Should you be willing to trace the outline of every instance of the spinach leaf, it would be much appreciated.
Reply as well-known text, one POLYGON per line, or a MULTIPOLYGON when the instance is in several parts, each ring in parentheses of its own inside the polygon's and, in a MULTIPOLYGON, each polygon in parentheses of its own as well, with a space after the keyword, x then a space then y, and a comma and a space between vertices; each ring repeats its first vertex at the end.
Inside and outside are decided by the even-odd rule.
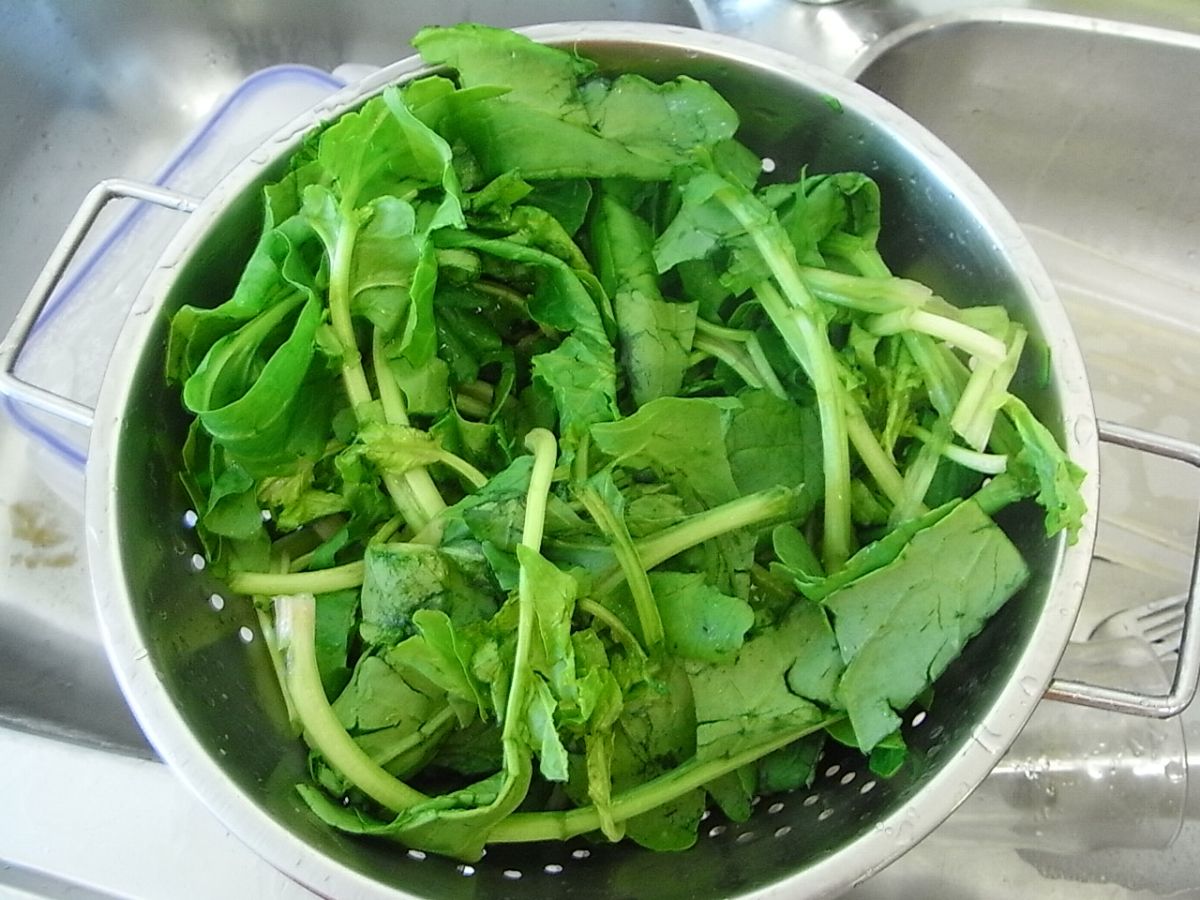
POLYGON ((232 295, 228 300, 210 309, 187 305, 178 310, 172 318, 167 351, 167 378, 183 383, 195 372, 215 342, 297 292, 302 292, 318 283, 319 258, 313 252, 321 247, 317 235, 303 216, 293 215, 277 225, 267 227, 257 243, 232 295))
POLYGON ((779 485, 800 488, 798 518, 804 519, 820 500, 822 483, 820 422, 816 410, 779 397, 767 390, 750 390, 738 394, 741 405, 730 417, 725 443, 731 472, 740 493, 747 494, 779 485))
POLYGON ((415 616, 419 610, 437 610, 445 613, 459 626, 490 618, 499 609, 496 594, 488 576, 487 563, 480 552, 461 545, 438 548, 415 544, 389 543, 369 545, 364 554, 364 580, 362 588, 362 638, 370 644, 385 644, 402 640, 414 632, 415 616))
POLYGON ((1048 537, 1064 529, 1072 543, 1076 540, 1086 508, 1078 489, 1086 473, 1065 455, 1047 429, 1032 414, 1024 403, 1017 398, 1010 396, 1003 409, 1013 423, 1024 445, 1017 455, 1017 463, 1030 469, 1037 484, 1036 499, 1045 508, 1045 529, 1048 537))
POLYGON ((315 336, 322 319, 322 305, 313 297, 296 294, 296 299, 275 307, 215 343, 183 388, 184 403, 229 457, 255 476, 277 474, 302 459, 316 457, 323 449, 329 429, 333 399, 327 383, 322 383, 320 367, 315 364, 316 351, 315 336), (265 347, 276 330, 298 306, 300 310, 285 341, 271 353, 265 347))
POLYGON ((745 635, 754 622, 754 612, 744 600, 723 594, 706 584, 702 574, 690 572, 651 572, 650 581, 662 620, 668 652, 680 658, 708 662, 720 662, 731 658, 742 645, 745 635))
POLYGON ((647 225, 607 191, 601 196, 591 222, 591 242, 601 283, 613 300, 620 343, 621 362, 629 382, 633 402, 638 408, 659 397, 670 396, 679 393, 689 361, 696 320, 697 304, 668 302, 660 294, 652 252, 652 236, 647 225))
POLYGON ((799 727, 816 726, 824 720, 825 714, 817 705, 793 692, 787 683, 787 672, 797 661, 796 653, 780 632, 766 632, 747 640, 731 663, 693 665, 688 672, 695 701, 697 757, 704 760, 734 754, 745 747, 767 742, 776 735, 799 727))
POLYGON ((706 505, 714 506, 740 496, 725 448, 725 435, 730 417, 741 404, 732 398, 683 398, 665 397, 651 401, 629 416, 614 422, 594 425, 590 432, 595 446, 614 459, 617 465, 652 468, 666 480, 700 498, 706 505))
POLYGON ((456 70, 458 84, 465 88, 486 85, 501 85, 509 88, 508 101, 521 103, 565 121, 586 122, 587 117, 578 83, 596 70, 596 64, 579 55, 537 43, 510 31, 473 23, 463 23, 455 26, 421 29, 411 41, 427 63, 448 65, 456 70))
POLYGON ((833 617, 835 635, 846 665, 837 689, 838 700, 846 707, 860 748, 867 752, 901 724, 894 710, 903 710, 916 699, 960 652, 994 612, 1025 583, 1029 573, 1022 557, 1003 532, 971 501, 960 504, 934 524, 916 533, 893 561, 830 594, 823 602, 833 617))
POLYGON ((733 108, 707 83, 683 76, 660 84, 638 75, 622 74, 606 86, 587 91, 584 95, 593 124, 601 135, 630 149, 642 156, 657 159, 672 167, 690 163, 692 150, 716 146, 731 139, 738 128, 738 117, 733 108))
POLYGON ((351 677, 350 660, 350 646, 359 608, 359 591, 345 590, 316 595, 315 644, 316 660, 325 692, 330 697, 340 694, 351 677))
POLYGON ((430 697, 414 689, 403 676, 379 656, 363 656, 349 681, 332 706, 345 728, 353 733, 365 733, 403 724, 408 731, 415 732, 434 709, 434 702, 430 697))

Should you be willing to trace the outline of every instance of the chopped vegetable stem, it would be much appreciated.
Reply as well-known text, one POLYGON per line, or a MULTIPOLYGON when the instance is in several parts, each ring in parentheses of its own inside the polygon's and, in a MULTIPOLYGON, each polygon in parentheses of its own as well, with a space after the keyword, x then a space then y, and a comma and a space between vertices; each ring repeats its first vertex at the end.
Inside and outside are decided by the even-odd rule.
POLYGON ((231 589, 236 592, 248 595, 265 595, 307 593, 317 594, 358 587, 363 581, 365 566, 361 559, 336 567, 305 572, 282 573, 241 571, 231 573, 227 580, 231 589))
POLYGON ((275 597, 276 616, 287 655, 287 685, 300 721, 311 744, 324 755, 331 765, 371 798, 392 812, 400 812, 429 798, 388 773, 371 759, 344 729, 327 701, 321 683, 314 651, 315 631, 315 598, 310 594, 275 597))
MULTIPOLYGON (((807 724, 727 757, 703 760, 695 758, 666 773, 612 797, 611 802, 611 816, 614 821, 623 821, 644 813, 759 759, 810 734, 820 730, 844 718, 838 714, 817 724, 807 724)), ((490 835, 490 841, 497 843, 510 843, 568 839, 600 829, 600 817, 595 807, 587 806, 563 812, 515 813, 497 825, 490 835)))

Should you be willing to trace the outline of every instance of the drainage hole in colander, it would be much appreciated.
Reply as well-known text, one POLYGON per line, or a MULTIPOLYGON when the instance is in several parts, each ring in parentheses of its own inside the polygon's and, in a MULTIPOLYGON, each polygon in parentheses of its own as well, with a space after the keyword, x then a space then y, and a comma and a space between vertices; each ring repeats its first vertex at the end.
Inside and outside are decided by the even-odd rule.
POLYGON ((819 821, 825 821, 834 814, 834 810, 831 808, 825 808, 818 814, 817 819, 819 821))
POLYGON ((774 831, 774 836, 776 839, 780 839, 788 835, 792 830, 791 826, 784 825, 774 831))
POLYGON ((928 737, 929 741, 936 741, 944 733, 944 727, 941 725, 935 725, 930 731, 928 737))
POLYGON ((254 639, 254 632, 247 626, 242 626, 239 630, 238 634, 240 639, 245 643, 250 644, 254 639))
POLYGON ((415 849, 411 849, 406 852, 409 858, 420 861, 426 859, 426 853, 420 850, 415 849))
POLYGON ((810 807, 817 803, 819 798, 818 794, 811 794, 805 798, 802 804, 805 807, 810 807))
POLYGON ((735 844, 744 845, 754 841, 757 837, 756 833, 752 831, 744 831, 737 835, 735 839, 735 844))
POLYGON ((768 814, 777 814, 785 808, 785 803, 777 801, 771 804, 767 809, 768 814))
POLYGON ((871 780, 866 782, 860 787, 859 792, 864 795, 872 791, 876 786, 876 782, 873 780, 871 780))
POLYGON ((774 172, 776 168, 776 164, 775 160, 769 157, 765 157, 761 159, 761 167, 763 172, 768 174, 774 172))
POLYGON ((192 555, 190 562, 192 569, 197 572, 202 571, 206 565, 206 561, 203 555, 199 553, 196 553, 192 555))
POLYGON ((522 878, 523 874, 521 870, 513 869, 507 869, 503 871, 503 875, 506 879, 513 880, 518 880, 522 878))
POLYGON ((563 866, 556 863, 551 863, 544 866, 544 873, 552 875, 557 875, 563 873, 563 866))
POLYGON ((590 851, 585 848, 579 848, 572 851, 572 857, 578 860, 587 859, 590 855, 590 851))
POLYGON ((220 612, 224 607, 225 601, 222 595, 214 593, 209 597, 209 602, 213 609, 220 612))
POLYGON ((911 721, 911 726, 915 728, 920 726, 926 721, 927 717, 926 711, 922 710, 916 713, 911 721))
POLYGON ((826 769, 824 774, 826 778, 831 778, 837 775, 841 768, 839 764, 835 764, 830 766, 826 769))
POLYGON ((856 779, 856 772, 852 771, 847 771, 842 776, 839 783, 844 786, 849 784, 856 779))
POLYGON ((708 837, 715 838, 719 837, 725 833, 728 827, 724 825, 716 825, 711 828, 708 833, 708 837))
POLYGON ((182 524, 185 529, 194 529, 198 522, 198 514, 193 509, 187 509, 182 516, 182 524))
POLYGON ((475 872, 475 868, 473 866, 465 864, 461 864, 457 866, 457 871, 462 875, 466 877, 474 876, 475 872))

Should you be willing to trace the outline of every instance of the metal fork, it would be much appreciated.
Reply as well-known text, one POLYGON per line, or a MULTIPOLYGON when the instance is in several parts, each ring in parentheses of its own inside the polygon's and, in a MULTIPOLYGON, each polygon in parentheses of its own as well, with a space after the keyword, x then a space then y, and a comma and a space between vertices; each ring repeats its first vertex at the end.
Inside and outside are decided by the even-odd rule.
POLYGON ((1090 639, 1103 639, 1127 637, 1141 638, 1151 645, 1158 658, 1171 664, 1177 660, 1185 612, 1187 594, 1180 594, 1146 603, 1114 614, 1101 621, 1090 634, 1090 639))

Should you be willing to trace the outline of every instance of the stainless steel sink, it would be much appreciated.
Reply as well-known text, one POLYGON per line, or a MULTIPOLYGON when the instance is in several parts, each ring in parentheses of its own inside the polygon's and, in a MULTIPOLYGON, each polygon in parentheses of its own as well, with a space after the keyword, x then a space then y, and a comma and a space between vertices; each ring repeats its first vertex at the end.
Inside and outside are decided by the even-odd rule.
MULTIPOLYGON (((474 0, 421 4, 390 0, 211 0, 203 4, 149 0, 48 1, 13 5, 1 30, 0 201, 10 224, 0 250, 6 289, 0 300, 0 329, 4 331, 87 188, 106 175, 148 177, 223 95, 256 70, 280 63, 302 63, 329 70, 344 63, 385 64, 407 53, 407 40, 423 24, 473 19, 505 26, 568 19, 636 19, 704 26, 769 44, 855 77, 920 120, 977 170, 1022 223, 1060 291, 1083 348, 1101 416, 1200 442, 1200 163, 1200 8, 1190 0, 1053 0, 1015 3, 999 11, 970 0, 846 0, 828 5, 788 0, 518 0, 504 4, 474 0)), ((82 523, 74 503, 50 489, 44 450, 0 415, 0 757, 6 732, 19 731, 96 748, 78 777, 104 777, 106 758, 154 755, 133 721, 109 670, 95 624, 82 556, 82 523)), ((1098 558, 1078 632, 1081 637, 1110 612, 1177 591, 1185 577, 1200 479, 1176 466, 1106 449, 1098 558)), ((950 851, 941 846, 924 854, 921 847, 859 891, 859 896, 1004 896, 1003 887, 1045 897, 1050 882, 1063 900, 1099 896, 1085 885, 1109 874, 1102 859, 1054 870, 997 850, 950 851), (1001 880, 996 894, 963 879, 977 862, 1001 880)), ((0 826, 0 893, 8 862, 45 871, 113 893, 140 892, 107 870, 103 879, 70 853, 70 835, 55 853, 11 858, 0 826)), ((1154 894, 1200 890, 1200 879, 1162 855, 1119 856, 1118 883, 1154 894)), ((1179 841, 1180 859, 1200 849, 1200 818, 1190 818, 1179 841)), ((1200 710, 1185 719, 1193 749, 1200 752, 1200 710)), ((151 894, 181 894, 167 877, 151 894)), ((230 846, 211 844, 214 867, 230 846)), ((216 880, 188 896, 218 894, 216 880)))
MULTIPOLYGON (((1022 225, 1056 283, 1085 353, 1099 415, 1194 441, 1200 438, 1200 173, 1195 153, 1200 127, 1200 35, 1044 11, 959 12, 909 26, 878 42, 851 66, 849 74, 903 108, 943 139, 983 177, 1022 225)), ((1161 461, 1121 459, 1112 453, 1104 477, 1103 525, 1098 552, 1106 561, 1142 572, 1142 587, 1154 592, 1162 582, 1179 584, 1194 545, 1196 484, 1190 472, 1161 461)), ((1130 598, 1094 578, 1094 591, 1079 625, 1083 633, 1130 598)))

